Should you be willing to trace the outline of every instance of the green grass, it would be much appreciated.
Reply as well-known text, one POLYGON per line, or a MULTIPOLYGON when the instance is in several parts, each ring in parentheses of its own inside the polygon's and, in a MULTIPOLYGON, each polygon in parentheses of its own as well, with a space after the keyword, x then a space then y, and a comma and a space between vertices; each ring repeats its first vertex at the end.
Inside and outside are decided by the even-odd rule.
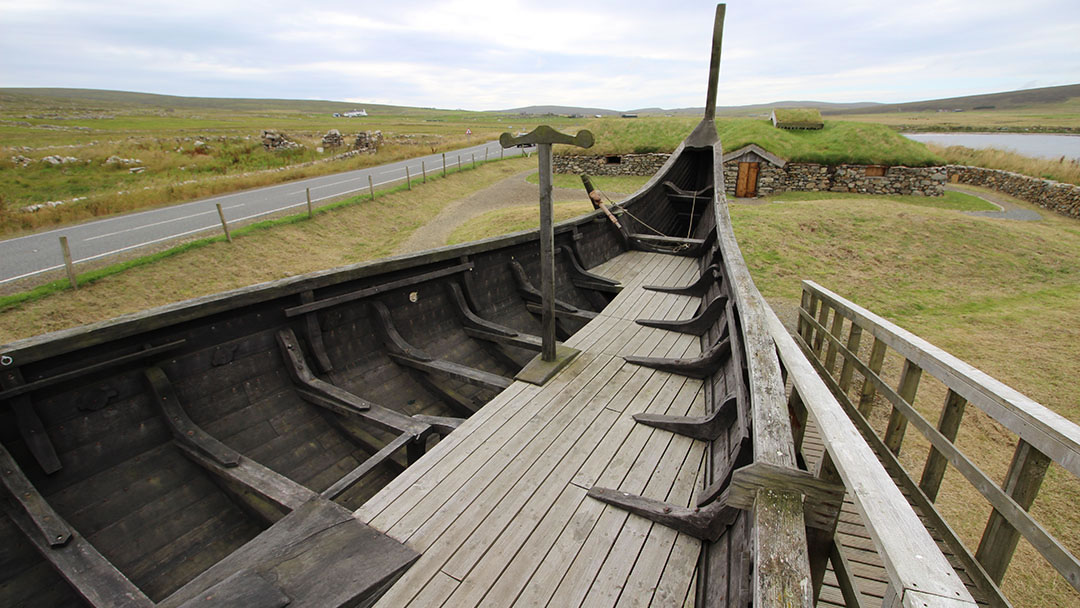
POLYGON ((831 200, 860 199, 885 200, 919 206, 930 207, 960 211, 999 211, 998 207, 976 196, 956 191, 946 191, 942 197, 930 197, 907 195, 894 195, 872 196, 855 193, 811 192, 794 191, 771 195, 765 199, 771 202, 815 201, 831 200))
MULTIPOLYGON (((505 208, 493 210, 472 219, 455 229, 451 234, 446 244, 457 244, 539 227, 539 220, 536 205, 505 208)), ((580 202, 563 202, 554 204, 554 220, 558 222, 585 214, 593 211, 592 203, 586 201, 580 202)))
MULTIPOLYGON (((939 165, 942 159, 928 151, 925 145, 903 137, 890 128, 875 124, 827 120, 823 129, 790 131, 774 128, 768 120, 734 118, 716 120, 717 128, 724 150, 732 151, 753 143, 791 162, 874 164, 915 166, 939 165)), ((593 132, 597 142, 588 154, 606 154, 670 152, 686 137, 699 119, 682 117, 655 117, 632 120, 605 118, 592 120, 585 126, 593 132)), ((557 153, 577 154, 572 148, 556 146, 557 153)))
MULTIPOLYGON (((595 188, 603 192, 628 194, 632 194, 642 187, 652 176, 589 176, 595 188)), ((584 188, 581 179, 578 175, 562 174, 553 174, 553 187, 581 190, 584 196, 584 188)), ((539 173, 532 173, 525 178, 527 182, 539 185, 539 173)))
POLYGON ((823 120, 820 111, 814 108, 778 108, 773 111, 779 123, 790 125, 815 125, 823 123, 823 120))

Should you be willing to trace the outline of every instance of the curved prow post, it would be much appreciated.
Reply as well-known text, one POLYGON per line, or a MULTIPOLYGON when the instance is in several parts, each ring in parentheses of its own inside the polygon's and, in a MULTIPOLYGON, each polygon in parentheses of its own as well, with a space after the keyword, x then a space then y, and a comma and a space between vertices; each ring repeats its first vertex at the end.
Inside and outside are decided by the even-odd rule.
POLYGON ((726 9, 726 4, 718 4, 716 9, 712 43, 707 95, 703 119, 685 141, 686 147, 702 147, 712 145, 718 141, 714 120, 717 95, 718 77, 720 68, 723 27, 726 9))

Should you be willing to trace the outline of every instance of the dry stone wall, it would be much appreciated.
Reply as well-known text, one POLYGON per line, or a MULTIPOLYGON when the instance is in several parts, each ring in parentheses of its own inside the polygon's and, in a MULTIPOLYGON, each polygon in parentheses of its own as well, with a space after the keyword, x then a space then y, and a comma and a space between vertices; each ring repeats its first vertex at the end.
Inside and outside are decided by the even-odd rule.
POLYGON ((1060 183, 1052 180, 1037 178, 1007 171, 968 166, 950 165, 944 168, 948 173, 949 181, 990 188, 1035 204, 1063 215, 1080 219, 1080 186, 1060 183))
MULTIPOLYGON (((944 167, 907 167, 897 166, 884 168, 884 176, 866 176, 868 166, 848 165, 830 166, 812 163, 788 163, 782 168, 767 162, 760 162, 757 195, 765 196, 786 191, 819 191, 942 196, 947 176, 944 167)), ((611 156, 555 156, 553 164, 555 173, 599 175, 652 175, 667 161, 668 154, 628 154, 619 156, 619 163, 610 162, 611 156)), ((738 173, 738 161, 732 160, 724 164, 725 185, 733 195, 738 173)))

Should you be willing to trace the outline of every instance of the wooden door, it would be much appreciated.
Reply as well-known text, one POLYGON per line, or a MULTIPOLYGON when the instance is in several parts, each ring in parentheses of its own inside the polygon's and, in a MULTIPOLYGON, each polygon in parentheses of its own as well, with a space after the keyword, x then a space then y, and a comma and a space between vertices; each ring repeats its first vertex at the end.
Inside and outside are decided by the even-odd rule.
POLYGON ((752 197, 756 196, 756 192, 759 167, 759 163, 755 162, 740 162, 738 172, 736 188, 736 197, 752 197))

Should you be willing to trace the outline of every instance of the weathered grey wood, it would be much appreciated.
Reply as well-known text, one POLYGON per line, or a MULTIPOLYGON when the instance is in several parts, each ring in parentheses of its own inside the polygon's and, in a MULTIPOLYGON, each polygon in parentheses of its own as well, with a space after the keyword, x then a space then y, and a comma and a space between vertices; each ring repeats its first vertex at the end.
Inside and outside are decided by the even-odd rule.
MULTIPOLYGON (((304 315, 304 325, 305 333, 309 344, 316 358, 317 363, 321 372, 328 373, 334 370, 332 363, 329 358, 323 339, 322 331, 319 323, 317 314, 315 312, 304 315)), ((308 290, 300 294, 302 303, 307 304, 313 303, 315 300, 313 291, 308 290)))
MULTIPOLYGON (((533 310, 537 312, 542 311, 543 296, 540 291, 532 284, 520 263, 512 259, 509 265, 516 280, 519 293, 528 303, 533 305, 533 310)), ((556 314, 561 313, 569 313, 587 319, 594 318, 596 313, 582 310, 572 304, 560 300, 556 298, 553 300, 556 314)))
POLYGON ((181 605, 179 608, 213 608, 225 606, 247 606, 263 608, 278 608, 288 605, 291 600, 272 583, 260 576, 247 570, 241 570, 181 605))
MULTIPOLYGON (((826 354, 824 362, 826 369, 830 371, 834 369, 837 351, 834 345, 830 342, 827 348, 826 354)), ((844 317, 838 313, 834 313, 834 317, 830 331, 834 337, 840 338, 842 334, 844 317)))
POLYGON ((815 292, 827 298, 846 315, 902 355, 940 380, 953 390, 1075 475, 1080 476, 1080 427, 997 380, 911 333, 811 281, 803 281, 804 290, 815 292))
MULTIPOLYGON (((542 141, 538 147, 538 155, 540 182, 540 255, 541 277, 540 291, 542 296, 541 333, 542 343, 541 356, 544 361, 551 362, 556 360, 556 346, 554 301, 555 297, 553 211, 552 188, 552 147, 550 141, 542 141)), ((550 135, 543 140, 553 139, 550 135)), ((586 146, 591 145, 591 133, 590 140, 586 146)), ((553 135, 558 133, 551 129, 553 135)))
POLYGON ((737 400, 735 395, 730 395, 711 413, 704 416, 677 416, 641 413, 633 416, 636 422, 693 438, 708 441, 716 439, 720 434, 725 432, 737 418, 737 400))
MULTIPOLYGON (((875 336, 867 366, 867 370, 875 374, 880 373, 884 360, 887 345, 875 336)), ((861 414, 865 416, 869 416, 873 407, 873 401, 876 390, 874 382, 873 384, 865 375, 860 393, 860 399, 858 407, 861 414)), ((845 357, 847 361, 852 361, 852 358, 845 357)))
POLYGON ((67 237, 65 236, 60 236, 59 240, 61 247, 64 264, 71 289, 78 290, 78 282, 67 237))
MULTIPOLYGON (((22 509, 13 508, 5 501, 0 501, 0 508, 16 525, 50 564, 90 606, 97 608, 153 608, 154 604, 147 596, 104 557, 81 535, 73 534, 65 545, 53 547, 42 537, 38 528, 22 509)), ((57 514, 57 523, 68 526, 57 514)))
MULTIPOLYGON (((554 319, 564 318, 585 322, 587 322, 597 317, 597 313, 580 309, 568 310, 557 309, 554 312, 554 319)), ((527 310, 535 314, 541 314, 543 309, 540 305, 530 303, 525 306, 527 310)))
POLYGON ((895 485, 840 404, 830 388, 804 355, 812 351, 803 340, 802 351, 772 311, 768 315, 769 330, 789 377, 815 421, 827 449, 839 474, 851 496, 883 561, 893 585, 902 590, 920 589, 946 597, 957 597, 973 607, 974 601, 900 491, 895 485))
POLYGON ((691 257, 699 257, 704 254, 709 244, 708 239, 685 238, 662 235, 654 235, 635 233, 629 233, 629 241, 633 249, 691 257))
POLYGON ((724 338, 698 357, 684 359, 628 356, 624 357, 626 362, 663 371, 700 379, 705 378, 716 372, 731 356, 731 342, 730 338, 724 338))
MULTIPOLYGON (((896 394, 907 403, 913 405, 921 376, 922 370, 909 360, 905 360, 896 394)), ((907 425, 907 421, 903 414, 894 406, 891 412, 884 439, 885 443, 893 453, 899 455, 904 435, 907 425)), ((830 342, 831 346, 835 347, 835 343, 830 342)))
MULTIPOLYGON (((1036 497, 1050 462, 1049 458, 1021 439, 1019 441, 1002 488, 1025 512, 1030 508, 1036 497)), ((980 541, 975 557, 983 566, 988 574, 996 583, 1000 584, 1010 563, 1020 536, 1019 532, 995 509, 991 514, 980 541)))
MULTIPOLYGON (((43 471, 47 474, 55 473, 63 468, 55 449, 41 420, 29 396, 21 395, 8 400, 15 417, 16 426, 23 441, 43 471)), ((4 374, 5 378, 18 373, 17 369, 4 374)))
POLYGON ((331 500, 336 498, 392 457, 395 452, 409 443, 417 439, 410 434, 401 434, 377 452, 365 460, 359 465, 321 493, 322 497, 331 500))
POLYGON ((734 471, 728 491, 728 504, 743 509, 752 509, 760 491, 776 492, 778 494, 796 494, 802 496, 800 503, 805 516, 805 526, 824 529, 830 531, 835 528, 836 520, 843 502, 844 486, 815 476, 805 471, 788 467, 782 467, 758 461, 734 471))
POLYGON ((23 509, 41 537, 35 542, 43 542, 52 547, 61 546, 68 542, 73 532, 56 513, 33 485, 4 446, 0 443, 0 471, 5 488, 19 506, 23 509))
POLYGON ((468 271, 473 268, 473 263, 466 263, 424 273, 414 276, 385 283, 343 294, 326 298, 298 306, 285 309, 286 317, 293 317, 369 297, 397 289, 468 271))
MULTIPOLYGON (((805 290, 802 292, 801 305, 801 311, 805 311, 807 315, 812 317, 816 314, 819 303, 818 297, 810 291, 805 290)), ((810 343, 813 335, 812 328, 804 322, 803 317, 800 311, 797 321, 797 331, 803 338, 805 342, 810 343)))
MULTIPOLYGON (((813 344, 814 354, 820 357, 825 340, 825 336, 826 330, 822 329, 816 329, 813 344)), ((822 328, 826 326, 830 312, 830 308, 827 302, 821 301, 817 319, 818 323, 822 328)), ((839 313, 834 313, 834 316, 839 316, 839 313)))
POLYGON ((846 557, 840 544, 834 540, 830 552, 830 559, 837 582, 847 608, 870 608, 864 604, 862 595, 859 589, 850 563, 846 557))
MULTIPOLYGON (((853 364, 846 357, 842 357, 843 361, 838 384, 842 390, 846 393, 851 384, 853 372, 853 364)), ((846 346, 850 352, 857 353, 861 342, 862 328, 855 324, 851 323, 849 337, 846 346)))
POLYGON ((588 491, 588 496, 702 540, 715 541, 735 520, 740 509, 729 505, 725 495, 703 507, 688 508, 672 505, 666 502, 608 488, 595 486, 588 491))
MULTIPOLYGON (((278 508, 280 512, 287 513, 298 508, 317 494, 309 489, 248 458, 243 458, 236 467, 227 467, 210 458, 202 451, 183 443, 177 442, 177 446, 191 460, 239 491, 236 496, 242 500, 246 497, 240 495, 249 492, 258 498, 268 501, 278 508)), ((267 512, 255 506, 261 516, 267 516, 267 512)), ((271 512, 268 517, 272 521, 278 518, 271 512)))
POLYGON ((240 465, 241 455, 216 439, 194 423, 183 408, 168 378, 160 368, 150 367, 144 373, 155 401, 162 411, 163 416, 177 441, 188 445, 203 452, 218 463, 226 467, 234 467, 240 465))
POLYGON ((729 488, 732 477, 735 471, 753 463, 753 452, 751 440, 748 436, 743 436, 738 442, 738 446, 729 457, 723 466, 713 465, 713 481, 702 489, 696 499, 696 503, 699 507, 708 504, 719 497, 729 488))
MULTIPOLYGON (((940 433, 950 441, 955 442, 967 401, 949 388, 947 393, 944 406, 940 415, 937 427, 940 433)), ((936 501, 940 486, 947 468, 947 459, 931 445, 930 450, 919 484, 920 488, 930 501, 936 501)))
POLYGON ((216 206, 219 217, 220 222, 222 226, 227 242, 232 243, 232 239, 226 218, 225 218, 222 206, 219 202, 216 206))
POLYGON ((0 400, 5 400, 64 382, 101 372, 105 370, 130 364, 141 360, 159 355, 177 348, 185 343, 185 339, 180 339, 157 346, 150 346, 138 351, 49 376, 29 382, 14 385, 0 392, 0 400))
MULTIPOLYGON (((685 140, 684 144, 689 147, 703 147, 715 144, 713 152, 721 152, 714 121, 717 96, 718 80, 720 68, 723 27, 726 9, 726 4, 717 4, 714 20, 713 35, 710 48, 710 66, 706 99, 703 119, 685 140)), ((716 173, 718 183, 722 181, 723 173, 716 173)), ((718 165, 722 167, 722 154, 718 165)))
POLYGON ((701 336, 726 312, 726 306, 728 298, 724 295, 719 295, 708 302, 700 313, 690 319, 680 320, 652 319, 637 319, 636 323, 645 326, 701 336))
POLYGON ((419 422, 401 413, 368 401, 337 386, 316 378, 307 364, 291 330, 285 329, 277 333, 279 343, 288 372, 298 387, 297 393, 307 401, 343 415, 356 417, 379 428, 396 434, 409 433, 419 438, 431 432, 431 426, 419 422))
MULTIPOLYGON (((947 438, 935 428, 880 378, 854 357, 854 353, 844 353, 852 358, 856 366, 897 410, 929 440, 947 459, 988 501, 1006 520, 1021 533, 1074 588, 1080 591, 1080 562, 1036 521, 1014 500, 999 487, 947 438)), ((809 319, 810 323, 821 329, 816 321, 809 319)), ((843 348, 837 341, 838 348, 843 348)))
POLYGON ((306 502, 254 539, 195 578, 158 604, 159 608, 179 608, 242 571, 265 578, 291 600, 291 605, 337 607, 371 603, 374 595, 419 557, 416 552, 356 520, 349 511, 332 502, 317 497, 306 502))
POLYGON ((667 286, 647 285, 642 288, 647 290, 680 295, 685 295, 697 297, 704 295, 709 288, 721 281, 722 276, 719 266, 714 264, 706 268, 694 282, 686 286, 667 286))
POLYGON ((542 341, 540 337, 526 334, 507 335, 503 333, 495 333, 487 331, 465 327, 464 332, 471 337, 499 344, 505 344, 538 352, 542 349, 542 341))

